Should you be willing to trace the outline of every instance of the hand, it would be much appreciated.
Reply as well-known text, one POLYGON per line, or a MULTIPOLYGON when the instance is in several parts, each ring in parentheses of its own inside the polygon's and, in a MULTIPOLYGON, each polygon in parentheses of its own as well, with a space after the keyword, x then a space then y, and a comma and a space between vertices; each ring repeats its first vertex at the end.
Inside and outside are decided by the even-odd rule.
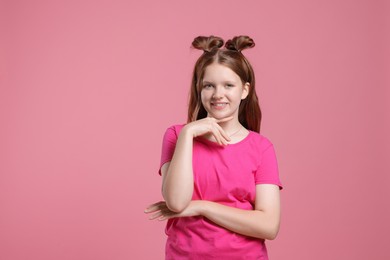
POLYGON ((184 217, 199 216, 200 214, 200 208, 202 201, 200 201, 194 200, 196 201, 191 201, 189 205, 182 211, 178 213, 170 210, 169 209, 166 205, 165 201, 161 201, 150 205, 145 209, 144 213, 149 214, 153 214, 148 219, 152 220, 156 219, 161 221, 177 217, 184 217))
POLYGON ((231 116, 226 118, 220 119, 216 119, 212 117, 208 117, 188 123, 184 128, 183 130, 185 131, 189 131, 192 135, 194 137, 210 134, 214 137, 218 144, 223 145, 227 145, 230 140, 229 136, 226 133, 219 124, 220 123, 228 121, 234 118, 231 116))

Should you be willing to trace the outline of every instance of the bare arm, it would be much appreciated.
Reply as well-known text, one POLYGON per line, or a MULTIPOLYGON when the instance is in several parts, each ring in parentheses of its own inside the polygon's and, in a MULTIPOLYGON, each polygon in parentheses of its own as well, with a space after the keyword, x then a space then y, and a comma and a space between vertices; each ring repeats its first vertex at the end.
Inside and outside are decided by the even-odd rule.
POLYGON ((227 206, 217 203, 209 201, 204 201, 200 200, 191 202, 186 209, 179 213, 172 212, 167 209, 165 202, 158 202, 148 207, 145 212, 148 213, 155 213, 149 218, 163 220, 175 217, 184 217, 201 215, 207 218, 216 224, 234 232, 244 235, 259 238, 271 240, 275 238, 279 230, 280 220, 280 197, 279 188, 277 185, 269 184, 260 184, 256 186, 256 195, 255 210, 245 210, 227 206))
POLYGON ((179 212, 186 208, 191 200, 193 192, 193 176, 192 161, 193 139, 192 135, 191 135, 184 126, 178 138, 174 154, 171 162, 166 163, 162 166, 161 171, 163 179, 162 182, 162 194, 166 202, 169 209, 175 212, 179 212))
POLYGON ((226 145, 230 139, 218 124, 232 119, 234 117, 230 117, 218 120, 209 117, 192 122, 183 127, 179 135, 171 162, 165 163, 161 169, 163 178, 162 191, 163 196, 169 209, 174 212, 181 212, 188 206, 192 198, 194 181, 193 180, 192 155, 193 145, 193 138, 199 136, 209 133, 213 135, 219 144, 226 145))
POLYGON ((279 229, 280 221, 280 201, 279 186, 267 184, 262 184, 256 186, 256 201, 254 210, 243 210, 208 201, 204 201, 200 206, 200 215, 204 216, 213 222, 221 226, 234 232, 249 236, 271 240, 276 237, 279 229))

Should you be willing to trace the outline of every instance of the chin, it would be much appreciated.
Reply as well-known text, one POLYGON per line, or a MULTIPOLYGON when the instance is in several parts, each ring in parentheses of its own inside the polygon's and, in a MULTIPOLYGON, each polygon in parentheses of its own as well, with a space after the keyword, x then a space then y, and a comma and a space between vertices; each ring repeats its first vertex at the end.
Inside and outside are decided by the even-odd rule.
POLYGON ((216 119, 221 119, 226 118, 232 116, 234 116, 234 114, 226 113, 220 114, 208 113, 208 115, 216 119))

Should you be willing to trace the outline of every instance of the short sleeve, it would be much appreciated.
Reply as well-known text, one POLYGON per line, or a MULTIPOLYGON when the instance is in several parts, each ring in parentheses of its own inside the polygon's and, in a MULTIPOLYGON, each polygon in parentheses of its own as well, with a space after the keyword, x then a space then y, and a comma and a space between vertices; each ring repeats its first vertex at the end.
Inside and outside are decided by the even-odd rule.
POLYGON ((158 173, 161 175, 161 167, 167 162, 171 161, 175 149, 178 136, 178 134, 175 126, 170 126, 166 131, 163 138, 160 165, 158 173))
POLYGON ((255 174, 255 183, 258 184, 273 184, 278 185, 281 190, 283 188, 279 177, 279 173, 277 160, 275 151, 274 147, 271 143, 262 153, 260 163, 255 174))

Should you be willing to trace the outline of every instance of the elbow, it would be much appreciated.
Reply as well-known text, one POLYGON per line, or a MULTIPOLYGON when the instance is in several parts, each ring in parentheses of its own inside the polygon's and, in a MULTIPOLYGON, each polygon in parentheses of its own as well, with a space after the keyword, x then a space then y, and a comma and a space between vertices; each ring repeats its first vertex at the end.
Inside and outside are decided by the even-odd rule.
POLYGON ((271 223, 269 222, 268 222, 269 224, 265 226, 261 225, 257 225, 259 226, 256 228, 256 233, 254 236, 261 239, 272 240, 276 239, 277 236, 279 231, 279 222, 272 221, 271 223))
POLYGON ((170 211, 178 213, 181 212, 188 206, 189 202, 184 201, 166 200, 166 204, 168 208, 170 211))
POLYGON ((273 240, 276 239, 278 232, 273 230, 269 230, 265 231, 263 230, 261 231, 254 236, 261 239, 269 240, 273 240))
POLYGON ((273 240, 276 239, 278 232, 277 231, 275 232, 276 231, 272 232, 273 231, 269 232, 265 238, 265 239, 269 240, 273 240))
POLYGON ((167 190, 163 189, 162 192, 163 197, 166 203, 167 208, 171 211, 177 213, 181 212, 188 206, 191 201, 192 197, 192 192, 188 193, 184 193, 174 192, 167 190))
POLYGON ((167 206, 170 211, 178 213, 183 211, 188 205, 189 203, 190 205, 190 200, 184 199, 173 199, 166 196, 165 198, 164 196, 165 202, 167 206))
POLYGON ((271 227, 266 234, 264 238, 268 240, 272 240, 276 239, 277 236, 279 231, 279 225, 278 225, 271 227))

